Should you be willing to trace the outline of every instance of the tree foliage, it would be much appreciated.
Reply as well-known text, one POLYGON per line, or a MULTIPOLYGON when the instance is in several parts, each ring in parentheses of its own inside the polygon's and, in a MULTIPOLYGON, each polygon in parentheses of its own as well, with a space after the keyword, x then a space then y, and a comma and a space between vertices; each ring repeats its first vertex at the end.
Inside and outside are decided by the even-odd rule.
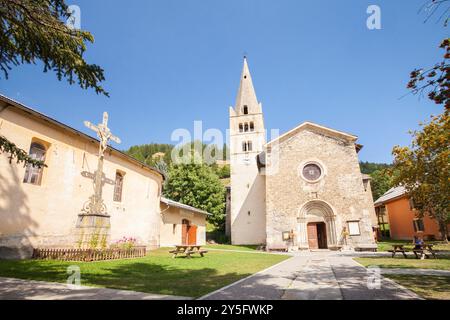
POLYGON ((450 19, 449 16, 450 11, 449 0, 432 0, 423 4, 422 8, 421 6, 421 11, 422 11, 426 14, 425 23, 433 17, 437 17, 437 22, 442 21, 444 22, 444 26, 447 26, 450 19))
MULTIPOLYGON (((138 145, 133 146, 124 152, 137 159, 140 161, 152 166, 155 166, 160 159, 159 157, 152 157, 157 153, 164 153, 163 159, 165 163, 169 165, 173 163, 172 153, 177 154, 180 158, 184 156, 184 148, 189 146, 189 151, 188 155, 191 156, 194 154, 196 143, 198 143, 199 148, 201 151, 202 155, 195 155, 199 161, 204 163, 204 155, 208 154, 214 157, 217 156, 217 160, 225 160, 226 158, 228 147, 224 144, 222 148, 221 148, 214 144, 206 144, 199 141, 190 142, 180 146, 175 146, 171 144, 162 144, 154 143, 138 145)), ((217 171, 219 175, 226 174, 226 169, 218 169, 217 171)), ((209 164, 214 167, 215 163, 209 164)))
POLYGON ((375 201, 390 189, 394 186, 393 185, 392 177, 388 169, 381 169, 373 171, 370 175, 372 179, 371 184, 371 185, 373 200, 375 201))
POLYGON ((449 111, 445 111, 444 113, 438 116, 434 116, 428 124, 422 124, 422 130, 412 132, 414 138, 411 147, 402 147, 398 146, 394 147, 393 152, 395 159, 393 168, 396 173, 393 177, 393 181, 395 185, 404 185, 409 196, 413 199, 414 205, 420 216, 428 215, 438 221, 441 233, 446 240, 447 232, 447 225, 450 221, 450 129, 449 111))
POLYGON ((225 220, 225 189, 218 177, 214 172, 211 167, 203 164, 198 164, 193 163, 187 164, 171 165, 169 169, 169 178, 163 194, 168 198, 206 211, 213 215, 207 217, 208 221, 218 228, 223 228, 225 220))
POLYGON ((392 187, 392 179, 390 176, 390 172, 387 170, 391 165, 384 163, 377 163, 367 162, 360 161, 360 169, 362 173, 371 175, 371 185, 373 200, 376 200, 392 187))
POLYGON ((63 0, 0 0, 0 68, 7 79, 10 68, 25 63, 34 65, 38 59, 44 64, 44 72, 55 71, 58 79, 66 78, 71 85, 77 81, 82 89, 92 88, 99 94, 109 95, 99 83, 104 80, 104 71, 100 66, 93 64, 88 64, 83 57, 86 50, 86 42, 94 43, 93 35, 86 31, 71 29, 64 23, 70 16, 67 6, 63 0))
MULTIPOLYGON (((94 43, 93 35, 86 31, 71 29, 63 22, 70 17, 67 6, 63 0, 0 0, 0 71, 7 80, 11 67, 23 64, 34 64, 39 60, 44 64, 44 72, 55 71, 58 79, 66 78, 71 85, 77 81, 82 89, 93 88, 97 94, 109 95, 99 84, 105 79, 103 69, 97 65, 87 63, 82 56, 86 50, 86 42, 94 43)), ((27 153, 3 136, 0 139, 0 151, 9 154, 10 162, 14 159, 25 164, 41 167, 43 163, 29 157, 27 153)))
MULTIPOLYGON (((443 114, 436 116, 432 116, 430 123, 420 124, 423 129, 412 132, 413 139, 411 147, 405 147, 395 146, 392 152, 395 158, 393 168, 393 184, 398 185, 403 185, 412 200, 419 216, 427 215, 437 220, 442 237, 447 241, 447 225, 450 221, 450 122, 449 118, 450 102, 450 66, 448 62, 450 55, 450 39, 443 40, 440 46, 445 52, 443 61, 426 70, 416 69, 410 75, 410 80, 407 85, 413 94, 422 94, 427 91, 428 98, 437 104, 442 104, 444 108, 443 114)), ((432 9, 429 13, 427 19, 435 14, 437 10, 443 6, 448 5, 441 16, 445 16, 444 26, 447 26, 449 9, 448 0, 433 0, 426 5, 432 9)))
POLYGON ((151 144, 136 145, 131 147, 124 152, 129 155, 146 164, 152 166, 156 166, 156 163, 162 159, 157 157, 152 157, 158 152, 164 153, 162 160, 168 165, 171 164, 171 152, 174 147, 172 144, 165 144, 149 143, 151 144))
POLYGON ((411 72, 409 81, 407 87, 415 94, 421 94, 427 93, 428 97, 437 104, 443 104, 446 109, 450 110, 450 66, 449 62, 450 56, 450 39, 447 38, 443 40, 440 46, 445 52, 443 61, 434 65, 434 66, 425 70, 423 69, 416 69, 411 72))
POLYGON ((376 171, 385 169, 389 167, 390 165, 385 163, 381 163, 365 162, 361 161, 360 164, 360 169, 362 173, 367 174, 371 174, 376 171))

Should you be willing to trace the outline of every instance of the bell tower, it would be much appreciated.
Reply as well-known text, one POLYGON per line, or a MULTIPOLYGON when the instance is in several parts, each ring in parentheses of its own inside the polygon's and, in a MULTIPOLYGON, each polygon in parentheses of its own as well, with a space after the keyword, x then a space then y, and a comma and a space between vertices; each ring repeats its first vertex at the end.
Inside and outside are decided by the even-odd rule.
POLYGON ((264 244, 266 239, 265 212, 265 177, 259 174, 256 157, 262 152, 265 142, 265 130, 261 103, 258 103, 246 57, 244 57, 243 67, 238 91, 235 106, 230 108, 229 112, 230 126, 230 136, 231 202, 230 218, 231 228, 231 239, 233 244, 264 244))

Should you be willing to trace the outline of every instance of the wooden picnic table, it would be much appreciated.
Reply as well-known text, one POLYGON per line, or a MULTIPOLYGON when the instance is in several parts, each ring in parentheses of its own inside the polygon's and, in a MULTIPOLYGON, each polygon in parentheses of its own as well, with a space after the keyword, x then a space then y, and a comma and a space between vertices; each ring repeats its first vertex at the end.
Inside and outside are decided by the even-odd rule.
POLYGON ((201 249, 201 245, 176 245, 174 250, 168 252, 173 254, 172 258, 174 258, 178 255, 181 254, 187 257, 187 258, 191 258, 192 253, 193 254, 200 254, 201 257, 204 257, 204 254, 208 252, 207 250, 201 249))
POLYGON ((433 258, 437 259, 436 258, 435 250, 433 250, 433 244, 425 244, 421 245, 415 245, 413 252, 415 255, 416 259, 430 258, 430 254, 433 258))
POLYGON ((392 245, 393 249, 388 251, 391 252, 392 252, 392 258, 394 258, 396 254, 397 253, 399 252, 403 254, 404 258, 407 258, 406 252, 409 251, 404 248, 404 245, 399 244, 396 244, 392 245))

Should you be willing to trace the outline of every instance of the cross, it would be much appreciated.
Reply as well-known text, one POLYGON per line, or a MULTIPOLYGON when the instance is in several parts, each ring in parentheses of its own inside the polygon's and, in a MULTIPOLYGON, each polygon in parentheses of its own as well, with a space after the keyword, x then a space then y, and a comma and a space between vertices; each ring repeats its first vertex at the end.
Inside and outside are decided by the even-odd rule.
POLYGON ((111 140, 117 143, 121 143, 120 139, 112 134, 110 129, 107 127, 108 121, 108 113, 104 111, 103 116, 103 122, 96 126, 88 121, 84 121, 84 125, 88 128, 96 132, 99 139, 99 143, 98 162, 97 169, 93 178, 94 188, 94 195, 91 196, 89 200, 84 206, 83 210, 87 213, 96 214, 106 214, 106 207, 103 202, 102 195, 102 187, 104 182, 103 178, 104 176, 103 169, 104 151, 107 149, 108 141, 111 140))

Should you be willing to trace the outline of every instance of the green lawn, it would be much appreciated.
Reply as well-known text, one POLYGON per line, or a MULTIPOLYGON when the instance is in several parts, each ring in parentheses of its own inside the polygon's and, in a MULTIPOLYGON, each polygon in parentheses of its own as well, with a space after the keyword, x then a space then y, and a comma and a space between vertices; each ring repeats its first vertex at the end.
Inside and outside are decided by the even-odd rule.
POLYGON ((236 245, 216 244, 210 244, 205 246, 207 248, 225 250, 230 250, 249 251, 256 251, 257 247, 259 247, 259 245, 236 245))
POLYGON ((386 257, 355 258, 353 259, 361 264, 366 267, 370 265, 378 266, 381 268, 416 268, 429 269, 446 270, 450 270, 450 255, 444 255, 440 256, 436 259, 423 259, 425 260, 416 259, 410 256, 406 260, 402 255, 401 257, 396 255, 396 258, 386 257))
POLYGON ((81 285, 104 287, 154 293, 194 297, 198 297, 215 290, 268 267, 289 258, 289 256, 281 255, 240 253, 220 251, 211 251, 203 257, 193 257, 192 259, 180 258, 173 259, 165 247, 151 252, 147 256, 142 258, 91 262, 73 262, 34 260, 20 260, 16 261, 0 260, 0 276, 56 282, 66 282, 67 276, 67 267, 71 265, 78 265, 81 270, 81 285))
POLYGON ((413 291, 422 297, 426 299, 439 299, 450 300, 450 277, 446 276, 427 276, 413 277, 409 275, 386 275, 384 276, 393 280, 403 286, 413 291))
MULTIPOLYGON (((412 244, 412 240, 384 240, 377 243, 378 247, 378 251, 383 252, 385 252, 392 249, 392 245, 395 244, 404 244, 406 249, 412 250, 411 249, 415 246, 412 244)), ((426 243, 434 244, 433 249, 443 251, 450 251, 450 244, 447 244, 441 241, 430 241, 426 243)))

